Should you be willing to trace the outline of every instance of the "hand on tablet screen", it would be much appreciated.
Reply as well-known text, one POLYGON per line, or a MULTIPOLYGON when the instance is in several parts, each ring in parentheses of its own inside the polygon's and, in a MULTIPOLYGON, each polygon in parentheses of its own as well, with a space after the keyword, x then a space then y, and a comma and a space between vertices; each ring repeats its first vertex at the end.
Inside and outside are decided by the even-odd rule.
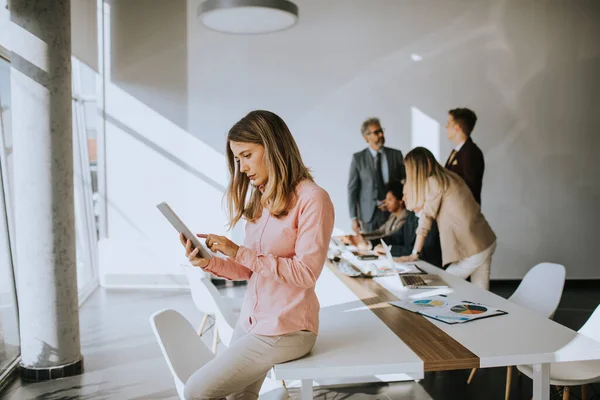
POLYGON ((189 260, 192 265, 197 267, 204 268, 208 265, 210 259, 198 257, 199 248, 192 249, 192 242, 185 237, 182 232, 180 235, 180 240, 182 244, 185 248, 186 256, 189 260))
POLYGON ((229 257, 234 258, 237 254, 239 246, 226 237, 212 234, 197 234, 198 237, 206 239, 206 246, 212 251, 216 253, 217 251, 229 257))

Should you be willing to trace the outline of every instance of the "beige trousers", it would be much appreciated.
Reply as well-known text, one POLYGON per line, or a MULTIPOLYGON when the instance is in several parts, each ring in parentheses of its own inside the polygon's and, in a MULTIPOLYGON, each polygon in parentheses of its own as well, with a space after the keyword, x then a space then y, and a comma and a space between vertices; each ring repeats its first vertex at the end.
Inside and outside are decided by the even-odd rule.
POLYGON ((492 257, 496 248, 496 241, 490 247, 479 253, 458 262, 450 264, 446 270, 449 273, 465 279, 470 276, 472 283, 489 291, 490 273, 492 257))
POLYGON ((276 364, 296 359, 302 357, 310 352, 316 340, 316 335, 308 331, 303 331, 277 336, 265 336, 246 333, 238 326, 236 326, 231 346, 192 375, 185 384, 184 396, 186 400, 231 399, 258 399, 260 389, 269 370, 276 364))

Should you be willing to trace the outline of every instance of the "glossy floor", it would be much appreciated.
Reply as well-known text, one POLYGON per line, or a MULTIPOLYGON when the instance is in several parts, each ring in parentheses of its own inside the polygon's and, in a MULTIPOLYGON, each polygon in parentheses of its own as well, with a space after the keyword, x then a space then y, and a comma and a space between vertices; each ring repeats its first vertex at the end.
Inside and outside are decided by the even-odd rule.
MULTIPOLYGON (((80 376, 54 381, 35 383, 26 383, 16 380, 9 384, 0 395, 0 399, 13 400, 38 399, 50 400, 67 399, 103 400, 110 399, 177 399, 173 382, 150 328, 147 317, 157 310, 165 308, 177 309, 196 325, 200 324, 202 315, 195 309, 189 293, 182 291, 114 291, 98 290, 81 308, 81 331, 82 349, 85 359, 85 373, 80 376)), ((320 387, 315 390, 315 399, 399 399, 422 400, 482 399, 491 400, 504 398, 506 369, 495 368, 478 371, 472 384, 465 384, 469 371, 455 371, 427 373, 422 382, 378 383, 320 387)), ((568 282, 561 304, 554 319, 573 329, 578 329, 600 302, 600 288, 597 282, 568 282)), ((511 399, 531 399, 531 380, 514 375, 512 388, 511 399)), ((220 288, 237 310, 240 306, 246 286, 220 288)), ((494 282, 492 286, 493 291, 507 298, 517 285, 513 282, 494 282)), ((210 347, 213 328, 209 325, 204 336, 206 342, 210 347)), ((290 393, 293 400, 300 397, 299 389, 291 387, 290 393)), ((592 389, 600 394, 600 386, 596 384, 592 389)))

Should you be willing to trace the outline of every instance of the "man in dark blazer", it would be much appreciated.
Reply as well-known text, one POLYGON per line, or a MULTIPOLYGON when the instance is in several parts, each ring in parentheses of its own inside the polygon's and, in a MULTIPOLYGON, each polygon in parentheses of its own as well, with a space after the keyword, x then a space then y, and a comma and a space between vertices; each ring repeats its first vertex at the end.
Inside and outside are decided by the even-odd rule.
POLYGON ((402 151, 383 146, 385 142, 383 129, 378 118, 370 118, 361 125, 361 132, 368 145, 366 149, 353 155, 350 169, 348 185, 348 198, 350 214, 352 221, 352 228, 355 233, 372 231, 377 229, 387 220, 388 216, 382 201, 386 195, 385 185, 390 181, 405 179, 405 174, 402 151))
POLYGON ((454 144, 454 148, 451 153, 446 163, 445 167, 461 176, 471 191, 477 203, 481 204, 481 197, 482 183, 485 166, 483 153, 470 137, 477 120, 476 114, 472 110, 465 108, 458 108, 449 111, 449 118, 446 126, 448 139, 454 144))

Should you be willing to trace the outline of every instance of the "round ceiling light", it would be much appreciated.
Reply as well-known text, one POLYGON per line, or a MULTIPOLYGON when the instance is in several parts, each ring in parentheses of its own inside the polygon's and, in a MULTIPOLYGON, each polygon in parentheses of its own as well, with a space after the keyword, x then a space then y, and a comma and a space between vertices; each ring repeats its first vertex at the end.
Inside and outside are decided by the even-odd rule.
POLYGON ((235 34, 259 34, 280 31, 291 27, 298 21, 298 7, 290 1, 286 0, 206 0, 198 6, 198 17, 204 26, 210 29, 221 32, 235 34))

